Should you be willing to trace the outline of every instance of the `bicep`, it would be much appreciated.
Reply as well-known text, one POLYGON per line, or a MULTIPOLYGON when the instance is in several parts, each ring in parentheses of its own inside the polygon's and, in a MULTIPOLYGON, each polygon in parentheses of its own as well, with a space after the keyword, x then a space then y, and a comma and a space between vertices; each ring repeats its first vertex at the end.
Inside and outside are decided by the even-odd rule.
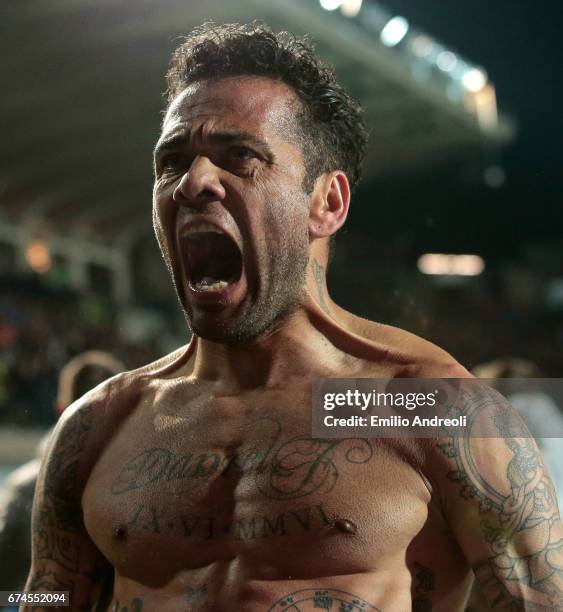
POLYGON ((499 427, 498 436, 509 434, 514 437, 482 438, 460 437, 441 441, 438 446, 442 459, 441 488, 449 524, 473 570, 492 609, 528 610, 559 610, 563 604, 563 534, 554 487, 535 442, 530 436, 518 415, 507 406, 491 406, 491 415, 481 415, 494 421, 499 427))
POLYGON ((32 516, 32 563, 26 586, 27 590, 40 592, 51 591, 70 591, 70 607, 63 610, 91 610, 99 598, 103 580, 108 573, 108 564, 89 537, 83 525, 79 488, 78 484, 81 446, 84 442, 78 431, 72 431, 73 423, 63 428, 52 445, 45 460, 38 478, 32 516))

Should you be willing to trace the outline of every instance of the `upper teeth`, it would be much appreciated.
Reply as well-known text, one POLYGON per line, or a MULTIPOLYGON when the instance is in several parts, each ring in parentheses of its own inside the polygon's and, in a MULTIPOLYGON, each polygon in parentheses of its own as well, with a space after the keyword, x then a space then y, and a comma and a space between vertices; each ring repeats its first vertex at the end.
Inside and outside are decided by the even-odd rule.
POLYGON ((222 280, 216 280, 212 278, 208 277, 204 277, 204 278, 195 284, 195 288, 200 291, 209 290, 213 290, 226 288, 229 284, 229 282, 222 280))
POLYGON ((221 229, 216 226, 209 223, 201 222, 192 225, 185 229, 182 235, 185 236, 200 233, 206 232, 211 232, 221 234, 225 233, 221 229))

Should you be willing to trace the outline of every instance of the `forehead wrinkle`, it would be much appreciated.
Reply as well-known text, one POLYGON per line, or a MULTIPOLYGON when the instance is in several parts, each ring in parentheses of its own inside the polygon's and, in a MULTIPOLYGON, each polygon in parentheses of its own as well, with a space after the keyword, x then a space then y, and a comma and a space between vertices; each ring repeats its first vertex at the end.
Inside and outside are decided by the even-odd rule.
POLYGON ((199 141, 203 144, 206 141, 215 144, 249 143, 262 148, 268 154, 272 155, 272 151, 270 146, 266 140, 250 132, 243 131, 238 129, 233 129, 210 126, 205 130, 205 123, 196 128, 192 128, 188 126, 184 129, 177 127, 169 133, 164 133, 157 142, 154 149, 154 153, 158 153, 164 150, 184 147, 189 145, 194 141, 199 141))
POLYGON ((286 128, 290 116, 295 114, 299 107, 299 98, 291 87, 282 82, 264 77, 242 76, 221 79, 214 81, 205 81, 194 83, 185 88, 172 103, 169 109, 169 117, 173 114, 178 117, 182 115, 186 119, 195 119, 202 115, 231 113, 243 120, 257 122, 261 119, 271 123, 273 127, 281 127, 286 128), (197 112, 200 107, 206 109, 201 113, 197 112))
POLYGON ((163 125, 163 137, 168 126, 171 134, 183 125, 194 122, 198 124, 195 128, 199 139, 212 131, 209 121, 213 119, 218 131, 253 132, 260 140, 272 142, 272 136, 295 149, 303 161, 303 143, 300 128, 299 114, 301 110, 301 101, 297 93, 285 83, 262 77, 234 77, 212 81, 204 81, 191 84, 182 91, 172 103, 163 125))
POLYGON ((193 138, 196 142, 203 143, 207 140, 213 141, 213 133, 218 131, 216 125, 217 122, 212 118, 209 118, 200 123, 199 127, 193 130, 193 138))

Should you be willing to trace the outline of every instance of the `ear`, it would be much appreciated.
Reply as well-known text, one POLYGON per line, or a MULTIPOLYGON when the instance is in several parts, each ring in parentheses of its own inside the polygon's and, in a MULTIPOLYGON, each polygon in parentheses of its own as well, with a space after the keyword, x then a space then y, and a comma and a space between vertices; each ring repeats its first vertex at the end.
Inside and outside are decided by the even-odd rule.
POLYGON ((325 173, 318 177, 315 183, 311 203, 309 219, 309 235, 313 238, 324 238, 335 234, 344 223, 347 217, 350 203, 350 188, 348 180, 344 172, 337 170, 329 173, 325 173))

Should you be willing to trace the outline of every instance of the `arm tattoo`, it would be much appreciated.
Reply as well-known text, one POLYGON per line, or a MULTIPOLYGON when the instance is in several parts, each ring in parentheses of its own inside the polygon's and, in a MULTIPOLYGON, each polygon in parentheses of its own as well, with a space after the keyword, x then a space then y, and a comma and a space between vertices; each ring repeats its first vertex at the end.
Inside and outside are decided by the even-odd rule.
POLYGON ((83 525, 78 482, 78 472, 79 460, 91 428, 92 416, 92 406, 86 406, 79 411, 63 426, 51 448, 43 468, 45 475, 39 478, 36 493, 37 502, 33 510, 32 527, 33 568, 26 588, 37 591, 70 590, 72 609, 90 609, 95 604, 90 599, 93 589, 108 576, 108 567, 90 545, 83 525))
POLYGON ((311 265, 317 288, 319 299, 319 304, 323 311, 330 315, 330 310, 325 300, 324 295, 325 271, 324 267, 318 262, 316 258, 313 258, 311 265))
MULTIPOLYGON (((74 536, 80 534, 81 524, 81 516, 76 485, 78 458, 90 427, 90 410, 86 409, 83 414, 77 414, 76 420, 70 423, 63 436, 59 436, 60 442, 50 453, 44 479, 39 481, 36 494, 43 502, 33 511, 32 533, 35 561, 53 562, 62 569, 72 573, 78 571, 79 547, 74 536)), ((45 579, 48 574, 55 580, 56 576, 45 570, 45 563, 32 578, 35 588, 46 587, 45 579)))
POLYGON ((499 406, 499 401, 488 388, 480 398, 469 398, 471 402, 479 402, 483 410, 494 408, 493 422, 501 439, 494 439, 496 444, 503 443, 509 452, 503 475, 508 486, 505 491, 494 485, 481 470, 469 435, 439 445, 440 449, 457 467, 448 473, 448 478, 460 486, 459 495, 464 499, 477 501, 481 531, 489 552, 488 559, 473 569, 493 608, 542 611, 563 609, 563 540, 561 535, 559 514, 554 487, 547 473, 541 456, 518 415, 511 410, 499 406))
POLYGON ((45 498, 49 501, 56 519, 56 528, 70 532, 79 532, 82 524, 80 511, 80 503, 78 497, 77 481, 79 460, 91 428, 92 414, 92 407, 88 406, 76 413, 73 420, 69 422, 59 437, 56 447, 50 455, 42 491, 45 498))

